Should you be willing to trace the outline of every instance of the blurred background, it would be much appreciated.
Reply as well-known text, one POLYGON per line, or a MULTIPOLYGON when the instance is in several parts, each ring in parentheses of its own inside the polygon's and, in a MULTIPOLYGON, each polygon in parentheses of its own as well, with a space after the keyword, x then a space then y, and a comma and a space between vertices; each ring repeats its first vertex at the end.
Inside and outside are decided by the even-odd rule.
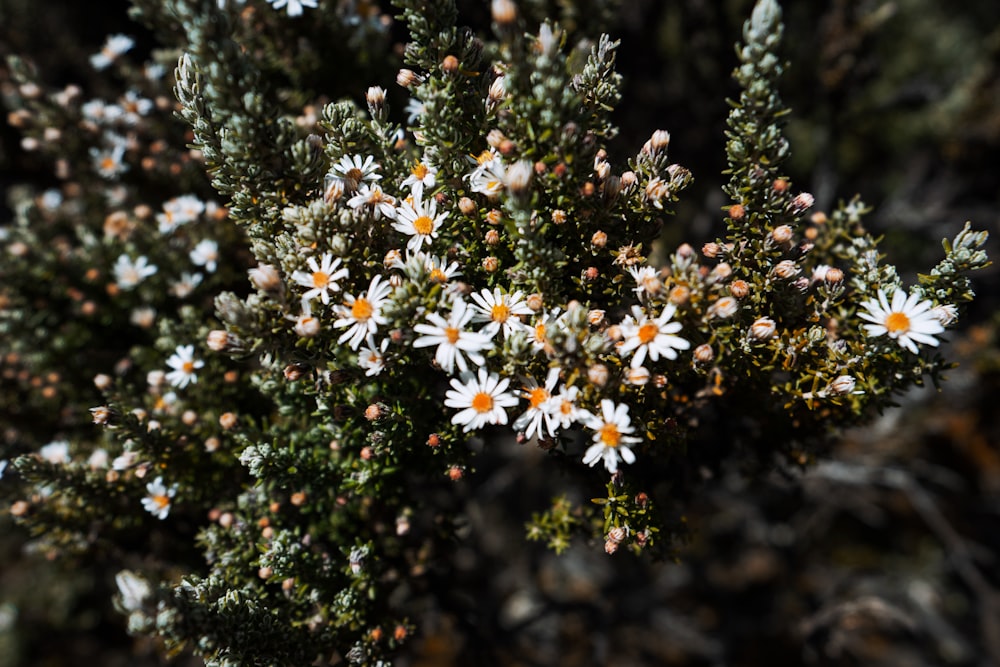
MULTIPOLYGON (((488 447, 452 502, 465 508, 467 519, 450 559, 414 589, 413 613, 422 632, 400 665, 760 665, 1000 665, 1000 421, 993 401, 1000 386, 1000 350, 997 334, 1000 277, 993 267, 974 277, 979 297, 945 345, 960 364, 941 387, 915 391, 867 427, 841 434, 823 462, 801 470, 778 464, 770 473, 749 475, 739 459, 702 472, 702 484, 668 510, 690 528, 671 561, 650 562, 622 551, 610 558, 599 544, 576 543, 561 557, 524 538, 524 524, 556 494, 573 488, 537 452, 509 442, 488 447)), ((785 55, 791 64, 781 92, 792 113, 787 130, 794 153, 785 168, 796 187, 814 193, 819 211, 858 194, 873 210, 867 222, 907 282, 941 258, 940 242, 971 220, 974 227, 996 232, 1000 216, 1000 3, 990 0, 944 4, 933 0, 818 0, 785 4, 785 55)), ((670 130, 672 156, 696 176, 663 234, 664 249, 685 241, 696 247, 722 233, 725 99, 738 95, 729 75, 736 61, 732 47, 753 4, 748 0, 631 0, 602 28, 622 40, 618 66, 625 79, 624 98, 615 115, 622 130, 608 150, 613 164, 634 153, 656 128, 670 130)), ((0 521, 0 666, 166 665, 152 641, 130 639, 110 603, 114 574, 97 561, 48 559, 13 522, 4 506, 0 521)), ((140 50, 154 47, 151 36, 127 19, 127 2, 105 0, 99 7, 67 0, 38 3, 0 0, 0 55, 28 53, 52 86, 78 81, 94 96, 102 89, 85 63, 111 32, 137 36, 140 50)), ((0 125, 0 193, 21 182, 43 188, 55 181, 48 166, 22 148, 16 128, 0 125)), ((489 3, 458 2, 468 23, 486 31, 489 3)), ((388 62, 381 81, 359 79, 347 88, 355 95, 376 82, 389 88, 398 63, 388 62)), ((11 218, 10 209, 0 207, 0 226, 11 218)), ((549 2, 562 13, 573 2, 549 2)))

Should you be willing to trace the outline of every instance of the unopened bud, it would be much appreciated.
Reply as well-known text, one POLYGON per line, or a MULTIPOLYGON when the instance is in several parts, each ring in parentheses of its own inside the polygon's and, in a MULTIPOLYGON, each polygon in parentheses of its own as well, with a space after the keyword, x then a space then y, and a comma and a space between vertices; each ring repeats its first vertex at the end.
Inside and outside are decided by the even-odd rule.
POLYGON ((696 361, 700 363, 710 363, 714 358, 714 351, 709 344, 701 344, 694 349, 693 356, 696 361))
POLYGON ((749 333, 752 338, 761 342, 766 341, 773 337, 776 332, 776 323, 770 318, 765 317, 757 319, 751 326, 749 333))
POLYGON ((791 240, 793 232, 791 227, 788 225, 780 225, 771 230, 771 237, 774 242, 780 244, 784 244, 791 240))

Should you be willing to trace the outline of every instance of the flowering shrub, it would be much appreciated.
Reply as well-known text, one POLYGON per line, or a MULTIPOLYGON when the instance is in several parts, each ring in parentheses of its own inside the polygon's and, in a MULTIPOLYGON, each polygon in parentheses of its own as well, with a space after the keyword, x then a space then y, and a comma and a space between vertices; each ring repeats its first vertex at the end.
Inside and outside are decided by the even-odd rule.
POLYGON ((289 34, 310 16, 353 35, 386 30, 368 2, 348 12, 305 1, 258 3, 137 0, 133 14, 181 51, 172 80, 160 62, 130 63, 131 39, 114 34, 90 64, 117 74, 128 87, 118 100, 83 100, 82 90, 43 91, 25 61, 12 61, 23 111, 13 117, 31 147, 51 156, 63 188, 21 195, 17 224, 5 233, 1 322, 8 364, 44 381, 3 389, 26 407, 7 413, 12 423, 59 408, 58 439, 11 452, 22 496, 10 510, 53 550, 104 552, 121 561, 118 603, 133 633, 155 635, 172 651, 192 650, 212 664, 308 664, 339 652, 351 663, 374 664, 391 656, 420 624, 407 608, 408 578, 426 570, 452 537, 459 510, 432 504, 475 467, 474 444, 509 438, 542 448, 594 502, 575 504, 559 498, 528 525, 528 536, 563 551, 573 534, 598 539, 607 551, 670 552, 670 480, 693 465, 697 446, 726 432, 720 457, 744 447, 806 463, 830 430, 865 420, 903 391, 948 367, 935 348, 973 295, 967 273, 986 265, 985 234, 966 228, 945 248, 946 257, 915 285, 905 285, 862 225, 866 207, 856 198, 825 214, 781 172, 788 150, 779 95, 781 12, 774 0, 759 0, 744 28, 726 140, 729 204, 716 242, 667 249, 663 266, 648 259, 692 174, 669 158, 671 134, 657 129, 633 156, 608 154, 621 81, 614 68, 616 43, 604 35, 591 44, 552 21, 531 26, 511 0, 492 1, 493 40, 458 27, 454 2, 395 1, 411 37, 395 82, 409 95, 405 119, 392 113, 388 90, 372 84, 361 109, 349 100, 309 106, 294 76, 273 76, 283 62, 304 66, 289 34), (102 396, 88 403, 78 387, 93 380, 102 396))

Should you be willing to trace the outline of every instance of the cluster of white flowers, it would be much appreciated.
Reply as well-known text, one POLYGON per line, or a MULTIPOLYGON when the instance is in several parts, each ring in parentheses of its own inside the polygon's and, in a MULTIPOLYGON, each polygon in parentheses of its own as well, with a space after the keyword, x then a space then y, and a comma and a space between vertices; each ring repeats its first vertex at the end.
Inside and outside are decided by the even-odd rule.
MULTIPOLYGON (((357 364, 371 378, 392 367, 394 346, 405 346, 414 351, 426 351, 428 361, 452 378, 443 404, 455 410, 451 422, 469 432, 491 425, 509 425, 528 438, 552 439, 562 430, 577 426, 594 431, 594 442, 583 458, 589 466, 601 462, 613 473, 621 460, 631 464, 636 459, 629 446, 641 441, 630 421, 628 406, 602 398, 595 414, 578 404, 582 387, 563 384, 565 374, 554 359, 552 337, 566 328, 571 309, 545 308, 518 289, 497 286, 470 291, 451 284, 454 277, 461 274, 461 263, 433 254, 450 211, 439 211, 437 199, 427 193, 436 185, 437 169, 425 159, 416 162, 409 175, 398 185, 401 196, 386 186, 373 156, 351 155, 337 160, 324 181, 324 198, 328 204, 345 207, 398 233, 400 246, 387 254, 384 265, 389 272, 365 276, 367 289, 353 293, 347 285, 358 280, 343 259, 331 250, 306 258, 302 267, 291 272, 291 280, 301 288, 301 315, 292 319, 295 332, 302 337, 316 337, 327 319, 315 311, 317 299, 333 318, 332 328, 343 330, 337 341, 357 353, 357 364), (407 279, 417 287, 446 286, 438 294, 436 307, 418 310, 411 337, 387 336, 395 299, 407 279), (507 341, 543 355, 549 369, 542 379, 521 375, 507 377, 489 368, 491 356, 507 341)), ((605 349, 631 361, 632 369, 641 369, 645 362, 675 361, 691 344, 679 335, 683 326, 673 319, 677 309, 670 304, 655 312, 637 304, 615 329, 622 334, 616 341, 602 331, 593 333, 605 349)), ((481 154, 466 177, 471 190, 492 199, 506 191, 521 188, 526 177, 515 166, 506 166, 497 152, 491 150, 481 154)), ((651 296, 658 291, 658 280, 652 268, 632 270, 640 291, 651 296)))

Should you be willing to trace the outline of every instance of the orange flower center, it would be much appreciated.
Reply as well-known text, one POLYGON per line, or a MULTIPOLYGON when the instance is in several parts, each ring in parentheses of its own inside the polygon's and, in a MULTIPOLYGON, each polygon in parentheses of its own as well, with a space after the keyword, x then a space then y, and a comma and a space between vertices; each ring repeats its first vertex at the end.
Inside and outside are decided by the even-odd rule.
POLYGON ((445 330, 445 336, 449 343, 454 344, 458 342, 460 335, 460 330, 456 328, 452 327, 446 327, 445 330))
POLYGON ((563 400, 560 405, 560 412, 564 415, 568 415, 572 414, 573 409, 574 405, 571 401, 563 400))
POLYGON ((445 273, 439 268, 435 268, 431 270, 429 278, 433 282, 439 283, 443 283, 447 282, 447 277, 445 273))
POLYGON ((535 338, 536 342, 543 343, 546 341, 546 328, 545 324, 539 324, 534 327, 535 338))
POLYGON ((426 216, 419 216, 414 220, 413 225, 414 228, 417 233, 423 235, 429 235, 433 230, 433 223, 432 219, 426 216))
POLYGON ((885 321, 885 326, 889 333, 898 333, 908 331, 910 328, 911 323, 909 318, 905 313, 899 312, 892 312, 887 317, 885 321))
POLYGON ((170 505, 170 498, 165 495, 156 495, 152 496, 152 500, 158 508, 162 509, 170 505))
POLYGON ((193 361, 185 361, 182 365, 182 369, 184 372, 189 374, 194 372, 195 366, 193 361))
POLYGON ((501 302, 493 306, 491 310, 491 317, 494 322, 505 323, 511 314, 510 308, 505 304, 501 302))
POLYGON ((105 170, 110 170, 114 169, 116 165, 116 161, 111 157, 104 157, 101 161, 101 168, 105 170))
POLYGON ((411 171, 412 175, 421 180, 425 178, 429 171, 427 166, 422 163, 417 163, 411 171))
POLYGON ((618 447, 620 441, 621 435, 616 425, 612 423, 605 423, 599 431, 600 439, 606 446, 614 448, 618 447))
POLYGON ((639 339, 642 344, 647 344, 654 340, 659 332, 659 327, 654 323, 649 322, 642 325, 639 329, 637 334, 639 339))
POLYGON ((319 288, 323 288, 327 286, 331 277, 325 272, 321 271, 317 271, 312 274, 312 280, 314 287, 319 288))
POLYGON ((492 410, 494 401, 492 396, 484 392, 479 392, 472 398, 471 407, 479 413, 483 413, 492 410))
POLYGON ((549 398, 550 394, 545 388, 539 387, 529 390, 528 398, 530 407, 536 409, 549 398))
POLYGON ((351 309, 351 314, 352 318, 358 321, 364 321, 370 318, 373 313, 373 308, 370 302, 364 298, 358 298, 353 302, 351 309))

